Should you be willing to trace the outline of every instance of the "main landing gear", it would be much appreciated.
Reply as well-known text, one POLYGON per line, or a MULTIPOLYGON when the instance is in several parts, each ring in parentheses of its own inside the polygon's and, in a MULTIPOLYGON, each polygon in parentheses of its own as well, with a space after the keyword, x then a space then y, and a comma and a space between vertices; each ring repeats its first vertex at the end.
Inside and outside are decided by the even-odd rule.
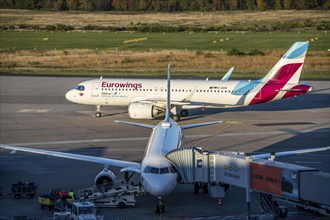
POLYGON ((187 117, 189 115, 189 111, 186 109, 182 109, 180 112, 180 116, 183 117, 187 117))
POLYGON ((161 197, 158 197, 158 205, 156 207, 156 213, 159 214, 165 213, 165 207, 163 201, 161 197))
POLYGON ((100 116, 101 118, 101 109, 102 107, 103 106, 100 105, 96 106, 97 110, 96 109, 95 117, 99 118, 100 116))
POLYGON ((198 194, 200 189, 202 189, 204 194, 208 194, 208 185, 204 183, 205 184, 201 183, 195 183, 194 188, 194 193, 197 194, 198 194))
POLYGON ((171 113, 172 111, 172 115, 171 118, 176 122, 180 121, 181 117, 187 117, 189 115, 189 111, 186 109, 180 109, 182 110, 178 113, 180 114, 177 114, 177 110, 175 106, 173 109, 172 107, 171 113))

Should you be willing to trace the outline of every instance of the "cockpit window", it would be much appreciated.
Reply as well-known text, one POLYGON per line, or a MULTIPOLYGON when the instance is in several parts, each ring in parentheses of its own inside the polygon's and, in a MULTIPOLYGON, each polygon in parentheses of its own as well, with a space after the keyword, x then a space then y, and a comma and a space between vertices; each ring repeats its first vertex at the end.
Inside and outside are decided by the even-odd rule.
POLYGON ((174 169, 172 168, 174 167, 166 167, 158 168, 154 167, 146 166, 143 172, 146 173, 161 174, 171 173, 175 173, 174 169))
POLYGON ((151 167, 150 173, 159 174, 159 168, 151 167))
POLYGON ((165 168, 160 168, 160 174, 170 173, 169 172, 169 168, 167 167, 163 167, 165 168))
POLYGON ((80 91, 84 91, 85 89, 86 88, 82 85, 78 85, 75 89, 80 91))
POLYGON ((146 166, 143 172, 146 173, 150 173, 151 167, 150 166, 146 166))

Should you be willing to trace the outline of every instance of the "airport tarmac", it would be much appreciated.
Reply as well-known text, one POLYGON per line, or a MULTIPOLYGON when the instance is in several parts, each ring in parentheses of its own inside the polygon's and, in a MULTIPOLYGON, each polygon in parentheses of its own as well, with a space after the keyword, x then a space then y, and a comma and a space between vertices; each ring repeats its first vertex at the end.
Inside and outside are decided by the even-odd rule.
MULTIPOLYGON (((65 93, 87 78, 69 77, 36 77, 0 76, 1 101, 0 106, 1 143, 11 145, 67 152, 140 162, 143 157, 146 144, 151 130, 115 123, 114 120, 130 120, 124 107, 102 107, 103 118, 94 118, 95 107, 71 103, 65 99, 65 93)), ((194 110, 192 115, 179 122, 179 124, 186 124, 220 120, 228 121, 232 124, 224 129, 226 123, 193 129, 184 131, 186 146, 196 145, 205 149, 215 151, 264 152, 282 151, 330 146, 330 81, 313 81, 312 85, 316 92, 290 99, 248 107, 232 109, 218 109, 194 110)), ((4 195, 0 197, 0 219, 11 219, 15 216, 37 217, 41 219, 51 219, 52 212, 40 209, 37 200, 38 195, 47 194, 50 188, 61 188, 68 191, 72 189, 77 190, 91 186, 96 175, 103 167, 95 164, 19 152, 12 154, 7 150, 0 149, 0 183, 4 195), (9 194, 11 184, 20 181, 35 181, 39 186, 37 196, 31 200, 25 199, 16 200, 9 194)), ((160 216, 154 213, 157 199, 149 195, 138 197, 136 207, 122 210, 114 208, 105 209, 105 219, 243 219, 246 213, 245 190, 233 187, 219 205, 218 200, 201 193, 195 196, 193 188, 180 186, 174 193, 164 198, 166 213, 160 216)), ((278 158, 281 161, 311 167, 330 173, 330 151, 278 158)), ((316 217, 311 213, 299 210, 287 204, 289 210, 288 219, 328 219, 324 217, 316 217)), ((160 120, 140 120, 141 123, 157 124, 160 120)), ((252 201, 252 215, 259 212, 252 201)), ((118 168, 112 169, 118 174, 118 168)), ((133 181, 138 181, 137 175, 133 181)))

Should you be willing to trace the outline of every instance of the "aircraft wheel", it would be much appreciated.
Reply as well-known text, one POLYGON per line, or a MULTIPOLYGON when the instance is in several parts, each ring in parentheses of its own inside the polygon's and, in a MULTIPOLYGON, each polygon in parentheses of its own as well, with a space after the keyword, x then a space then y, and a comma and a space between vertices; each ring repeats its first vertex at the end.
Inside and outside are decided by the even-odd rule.
POLYGON ((194 193, 197 194, 199 193, 200 185, 197 183, 195 183, 194 188, 194 193))
POLYGON ((177 114, 176 114, 172 116, 172 119, 176 122, 180 121, 180 116, 177 114))
POLYGON ((164 203, 162 199, 158 199, 158 205, 156 207, 156 213, 159 214, 165 213, 165 207, 164 203))
POLYGON ((189 115, 189 111, 186 109, 184 109, 180 111, 180 116, 183 117, 187 117, 189 115))
POLYGON ((96 112, 95 115, 97 118, 101 117, 101 112, 96 112))
POLYGON ((203 192, 204 194, 208 194, 208 185, 206 184, 204 184, 202 188, 203 188, 203 192))
POLYGON ((122 208, 126 208, 126 204, 124 202, 120 202, 117 204, 117 208, 124 209, 122 208))

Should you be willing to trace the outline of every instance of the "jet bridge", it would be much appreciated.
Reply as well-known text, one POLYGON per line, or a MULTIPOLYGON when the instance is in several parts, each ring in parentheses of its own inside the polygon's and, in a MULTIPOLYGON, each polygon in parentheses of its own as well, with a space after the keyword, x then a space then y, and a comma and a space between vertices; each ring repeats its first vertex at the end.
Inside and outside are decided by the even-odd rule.
POLYGON ((250 196, 257 202, 263 213, 268 212, 273 215, 275 219, 279 218, 283 213, 278 205, 276 201, 283 201, 308 210, 327 215, 330 215, 330 174, 320 172, 316 169, 297 165, 274 161, 275 157, 273 156, 267 159, 259 159, 251 160, 249 154, 230 152, 218 152, 206 151, 200 148, 192 147, 173 150, 165 156, 176 168, 181 178, 181 183, 187 184, 205 184, 209 186, 210 196, 217 198, 224 197, 224 193, 211 193, 223 184, 227 184, 232 185, 246 189, 246 199, 249 208, 250 196), (267 203, 269 207, 266 207, 267 203))
POLYGON ((237 153, 223 152, 213 152, 202 150, 201 148, 192 147, 171 151, 167 156, 166 154, 167 159, 171 161, 178 171, 180 175, 182 183, 218 183, 220 182, 245 188, 247 186, 248 174, 248 162, 245 156, 241 154, 237 153))

